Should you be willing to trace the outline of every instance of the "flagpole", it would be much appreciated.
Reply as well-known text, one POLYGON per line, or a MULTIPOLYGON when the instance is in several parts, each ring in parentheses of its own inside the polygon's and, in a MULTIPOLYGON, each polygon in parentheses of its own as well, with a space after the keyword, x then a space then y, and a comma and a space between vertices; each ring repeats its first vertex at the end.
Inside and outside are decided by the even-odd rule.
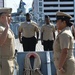
POLYGON ((3 1, 3 8, 4 6, 4 0, 3 1))

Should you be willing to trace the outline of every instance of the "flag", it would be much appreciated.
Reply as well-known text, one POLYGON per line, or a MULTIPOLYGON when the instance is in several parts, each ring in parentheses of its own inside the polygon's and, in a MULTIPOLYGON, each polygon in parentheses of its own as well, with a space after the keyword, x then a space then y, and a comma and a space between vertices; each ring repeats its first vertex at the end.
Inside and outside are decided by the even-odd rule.
POLYGON ((25 5, 27 4, 21 0, 20 3, 19 8, 20 8, 25 5))
POLYGON ((21 2, 22 5, 26 5, 26 3, 22 1, 21 2))

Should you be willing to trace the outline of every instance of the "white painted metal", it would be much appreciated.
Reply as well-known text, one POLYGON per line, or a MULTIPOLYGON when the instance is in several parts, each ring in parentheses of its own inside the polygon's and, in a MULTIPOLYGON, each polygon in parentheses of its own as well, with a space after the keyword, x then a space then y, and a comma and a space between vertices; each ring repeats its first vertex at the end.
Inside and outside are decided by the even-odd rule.
POLYGON ((47 62, 47 71, 48 75, 52 75, 51 72, 51 64, 50 59, 51 61, 50 56, 50 52, 48 51, 46 52, 47 62))

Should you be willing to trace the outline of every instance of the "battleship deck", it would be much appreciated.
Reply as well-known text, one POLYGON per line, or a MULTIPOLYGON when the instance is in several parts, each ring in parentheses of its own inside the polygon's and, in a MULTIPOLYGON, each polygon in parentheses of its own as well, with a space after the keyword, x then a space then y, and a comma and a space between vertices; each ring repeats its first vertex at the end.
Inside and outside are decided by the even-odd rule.
MULTIPOLYGON (((43 46, 41 45, 41 41, 38 41, 37 45, 36 45, 36 53, 38 53, 41 59, 41 71, 43 75, 55 75, 56 73, 55 67, 53 62, 53 52, 52 51, 45 51, 43 50, 43 46)), ((28 52, 23 52, 22 44, 19 43, 19 40, 17 39, 15 41, 16 48, 18 50, 18 53, 17 53, 17 61, 19 65, 19 72, 16 71, 16 69, 15 69, 15 74, 14 75, 25 75, 23 74, 23 69, 24 69, 24 60, 25 60, 25 57, 28 52)), ((74 50, 74 55, 75 55, 75 50, 74 50)), ((75 44, 74 44, 74 47, 75 47, 75 44)), ((75 43, 75 41, 74 42, 75 43)), ((75 49, 75 48, 74 48, 75 49)))
MULTIPOLYGON (((23 52, 23 48, 21 42, 20 44, 19 39, 16 39, 15 42, 15 49, 19 50, 17 51, 19 52, 23 52)), ((36 43, 36 51, 44 51, 43 48, 42 44, 41 46, 41 41, 38 41, 37 45, 36 43)))
MULTIPOLYGON (((18 52, 23 52, 23 48, 21 42, 20 44, 19 39, 15 39, 15 48, 16 50, 17 48, 18 52)), ((41 46, 41 41, 39 40, 36 46, 36 51, 44 51, 43 48, 42 44, 41 46)), ((75 49, 75 40, 74 42, 74 51, 75 49)))

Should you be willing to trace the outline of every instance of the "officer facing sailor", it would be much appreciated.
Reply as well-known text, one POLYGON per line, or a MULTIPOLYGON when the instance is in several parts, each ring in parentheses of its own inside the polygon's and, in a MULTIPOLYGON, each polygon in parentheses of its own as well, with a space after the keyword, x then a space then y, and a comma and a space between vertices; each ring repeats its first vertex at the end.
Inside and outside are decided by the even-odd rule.
POLYGON ((72 17, 69 15, 63 12, 58 12, 56 13, 56 17, 57 23, 56 21, 57 29, 60 30, 59 34, 58 34, 56 39, 55 40, 53 45, 54 57, 54 63, 57 71, 57 75, 75 75, 75 61, 73 53, 73 46, 74 42, 73 44, 74 40, 71 30, 70 31, 70 27, 72 26, 72 24, 70 20, 72 17))
POLYGON ((9 23, 10 25, 11 19, 11 13, 12 9, 10 8, 0 8, 0 75, 14 75, 14 55, 15 51, 14 44, 14 35, 10 28, 9 23))

